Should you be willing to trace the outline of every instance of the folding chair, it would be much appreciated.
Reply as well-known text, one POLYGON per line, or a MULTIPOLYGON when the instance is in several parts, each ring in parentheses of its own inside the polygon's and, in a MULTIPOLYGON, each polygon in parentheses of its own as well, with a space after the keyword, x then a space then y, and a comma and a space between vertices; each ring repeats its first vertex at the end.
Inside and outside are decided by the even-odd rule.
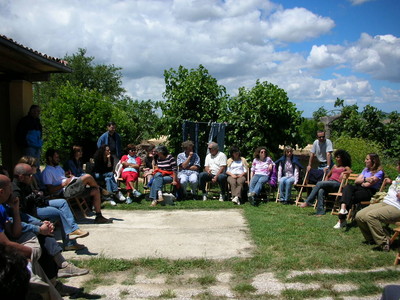
POLYGON ((81 197, 74 197, 76 198, 72 198, 66 199, 74 215, 75 219, 80 219, 75 209, 78 208, 82 216, 81 218, 87 218, 89 212, 90 214, 91 210, 88 205, 85 198, 81 197))
POLYGON ((331 213, 333 215, 338 215, 338 213, 340 209, 340 205, 339 201, 342 196, 342 192, 344 187, 348 184, 349 180, 354 182, 357 177, 360 174, 352 173, 344 176, 343 176, 340 187, 339 187, 338 191, 333 193, 329 193, 328 196, 330 196, 335 197, 335 198, 331 213))
MULTIPOLYGON (((295 186, 296 188, 300 188, 297 196, 296 199, 295 205, 297 206, 300 205, 300 201, 303 200, 304 203, 304 199, 302 198, 303 190, 306 189, 306 190, 311 189, 316 186, 314 185, 316 184, 308 184, 308 181, 309 171, 307 170, 303 180, 303 183, 301 184, 296 184, 295 186)), ((322 180, 324 180, 327 173, 328 172, 324 172, 324 174, 322 180)), ((315 202, 314 207, 315 209, 317 201, 315 202)))

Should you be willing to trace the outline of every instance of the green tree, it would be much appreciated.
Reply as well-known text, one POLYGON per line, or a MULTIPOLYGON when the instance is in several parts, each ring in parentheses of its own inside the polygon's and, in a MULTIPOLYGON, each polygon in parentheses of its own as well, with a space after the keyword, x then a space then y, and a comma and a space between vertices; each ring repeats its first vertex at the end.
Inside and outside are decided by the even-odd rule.
POLYGON ((221 119, 227 122, 229 130, 226 137, 226 145, 239 145, 244 155, 250 157, 255 147, 265 145, 274 153, 278 153, 278 145, 293 145, 302 142, 298 130, 302 121, 301 112, 297 110, 294 103, 290 102, 285 91, 277 86, 267 82, 260 83, 258 80, 253 88, 249 89, 241 87, 237 96, 224 103, 224 107, 221 119))
MULTIPOLYGON (((196 69, 187 69, 181 66, 177 70, 171 69, 164 71, 166 88, 163 97, 167 100, 163 106, 163 115, 165 127, 169 137, 169 146, 172 152, 177 153, 181 152, 182 134, 182 124, 184 120, 203 122, 214 122, 218 120, 220 107, 220 103, 224 101, 227 97, 226 91, 225 87, 219 85, 216 79, 209 74, 208 70, 201 65, 196 69)), ((203 131, 199 133, 199 150, 201 156, 205 146, 207 137, 206 133, 203 131)))
POLYGON ((319 122, 321 117, 327 116, 328 112, 323 106, 317 109, 317 111, 313 112, 313 119, 317 122, 319 122))
POLYGON ((122 87, 121 77, 122 79, 121 69, 111 65, 95 64, 94 61, 95 58, 86 56, 86 49, 80 48, 76 54, 67 55, 63 58, 68 62, 68 66, 72 68, 73 72, 69 73, 52 74, 51 80, 47 82, 39 82, 34 85, 34 98, 35 102, 43 106, 57 95, 57 89, 69 82, 70 84, 97 91, 102 95, 110 98, 110 100, 115 101, 121 99, 124 95, 125 91, 122 87))

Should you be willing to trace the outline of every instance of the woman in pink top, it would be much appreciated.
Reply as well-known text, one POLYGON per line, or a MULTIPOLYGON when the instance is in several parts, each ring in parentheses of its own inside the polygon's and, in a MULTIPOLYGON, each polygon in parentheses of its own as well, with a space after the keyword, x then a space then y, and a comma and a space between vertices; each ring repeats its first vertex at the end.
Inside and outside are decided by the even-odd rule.
POLYGON ((268 182, 270 175, 273 169, 274 163, 271 158, 267 156, 267 151, 266 147, 258 147, 254 153, 254 159, 252 163, 251 174, 251 178, 249 188, 248 201, 253 205, 255 205, 254 197, 259 195, 261 192, 264 184, 268 182))
POLYGON ((334 156, 336 163, 327 175, 325 181, 319 181, 316 185, 312 190, 310 194, 304 203, 302 203, 301 207, 311 206, 311 204, 317 196, 317 210, 316 215, 320 216, 325 214, 324 201, 324 197, 326 192, 337 191, 340 185, 342 179, 345 174, 349 174, 352 172, 351 167, 351 158, 350 154, 346 151, 341 149, 334 152, 334 156))

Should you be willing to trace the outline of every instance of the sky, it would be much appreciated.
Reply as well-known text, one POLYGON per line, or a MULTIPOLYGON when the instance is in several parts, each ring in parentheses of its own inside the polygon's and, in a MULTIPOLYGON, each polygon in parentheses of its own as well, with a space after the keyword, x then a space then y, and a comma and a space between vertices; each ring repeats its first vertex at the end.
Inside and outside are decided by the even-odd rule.
POLYGON ((34 50, 59 58, 76 53, 79 48, 86 48, 88 56, 94 56, 94 63, 112 65, 122 68, 123 86, 132 98, 140 100, 161 100, 165 87, 163 72, 171 68, 176 69, 181 65, 187 69, 196 68, 201 64, 218 80, 218 84, 225 86, 229 95, 235 96, 240 87, 252 88, 257 80, 269 82, 285 90, 290 100, 307 117, 322 106, 329 111, 333 109, 336 98, 344 99, 346 104, 357 104, 361 109, 368 103, 385 112, 400 111, 400 11, 400 0, 84 0, 0 0, 0 33, 34 50))

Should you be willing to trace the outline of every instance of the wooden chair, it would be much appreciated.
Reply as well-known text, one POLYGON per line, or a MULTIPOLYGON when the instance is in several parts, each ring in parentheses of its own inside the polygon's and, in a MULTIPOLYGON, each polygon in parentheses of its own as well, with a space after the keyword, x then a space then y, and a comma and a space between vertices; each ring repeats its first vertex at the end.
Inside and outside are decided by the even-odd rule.
MULTIPOLYGON (((368 201, 361 201, 360 203, 354 204, 353 204, 348 213, 347 221, 353 221, 357 212, 358 211, 362 209, 362 208, 372 204, 370 200, 368 201)), ((384 178, 384 179, 380 188, 378 192, 382 192, 385 191, 386 186, 388 182, 387 178, 384 178)))
POLYGON ((85 198, 81 197, 74 197, 76 198, 72 198, 66 199, 74 215, 75 219, 87 218, 89 213, 91 212, 91 210, 88 205, 85 198), (79 209, 80 214, 81 212, 81 217, 79 218, 77 213, 76 210, 79 209))
MULTIPOLYGON (((309 171, 307 170, 303 180, 302 184, 297 184, 296 183, 295 188, 299 188, 298 194, 297 195, 295 205, 297 206, 301 204, 299 203, 303 200, 304 203, 304 199, 302 198, 303 190, 306 189, 306 190, 311 189, 316 186, 314 185, 316 184, 308 184, 308 181, 309 171)), ((327 173, 326 171, 323 176, 322 180, 324 180, 327 173)), ((315 202, 314 207, 316 207, 316 203, 318 202, 315 202)))
POLYGON ((354 182, 356 178, 357 178, 359 174, 355 173, 351 173, 346 176, 343 176, 341 184, 338 190, 338 192, 333 193, 329 193, 328 196, 330 196, 335 197, 335 198, 331 214, 334 215, 338 215, 338 213, 340 209, 340 205, 339 201, 342 196, 342 192, 344 187, 349 184, 349 180, 350 182, 354 182))

